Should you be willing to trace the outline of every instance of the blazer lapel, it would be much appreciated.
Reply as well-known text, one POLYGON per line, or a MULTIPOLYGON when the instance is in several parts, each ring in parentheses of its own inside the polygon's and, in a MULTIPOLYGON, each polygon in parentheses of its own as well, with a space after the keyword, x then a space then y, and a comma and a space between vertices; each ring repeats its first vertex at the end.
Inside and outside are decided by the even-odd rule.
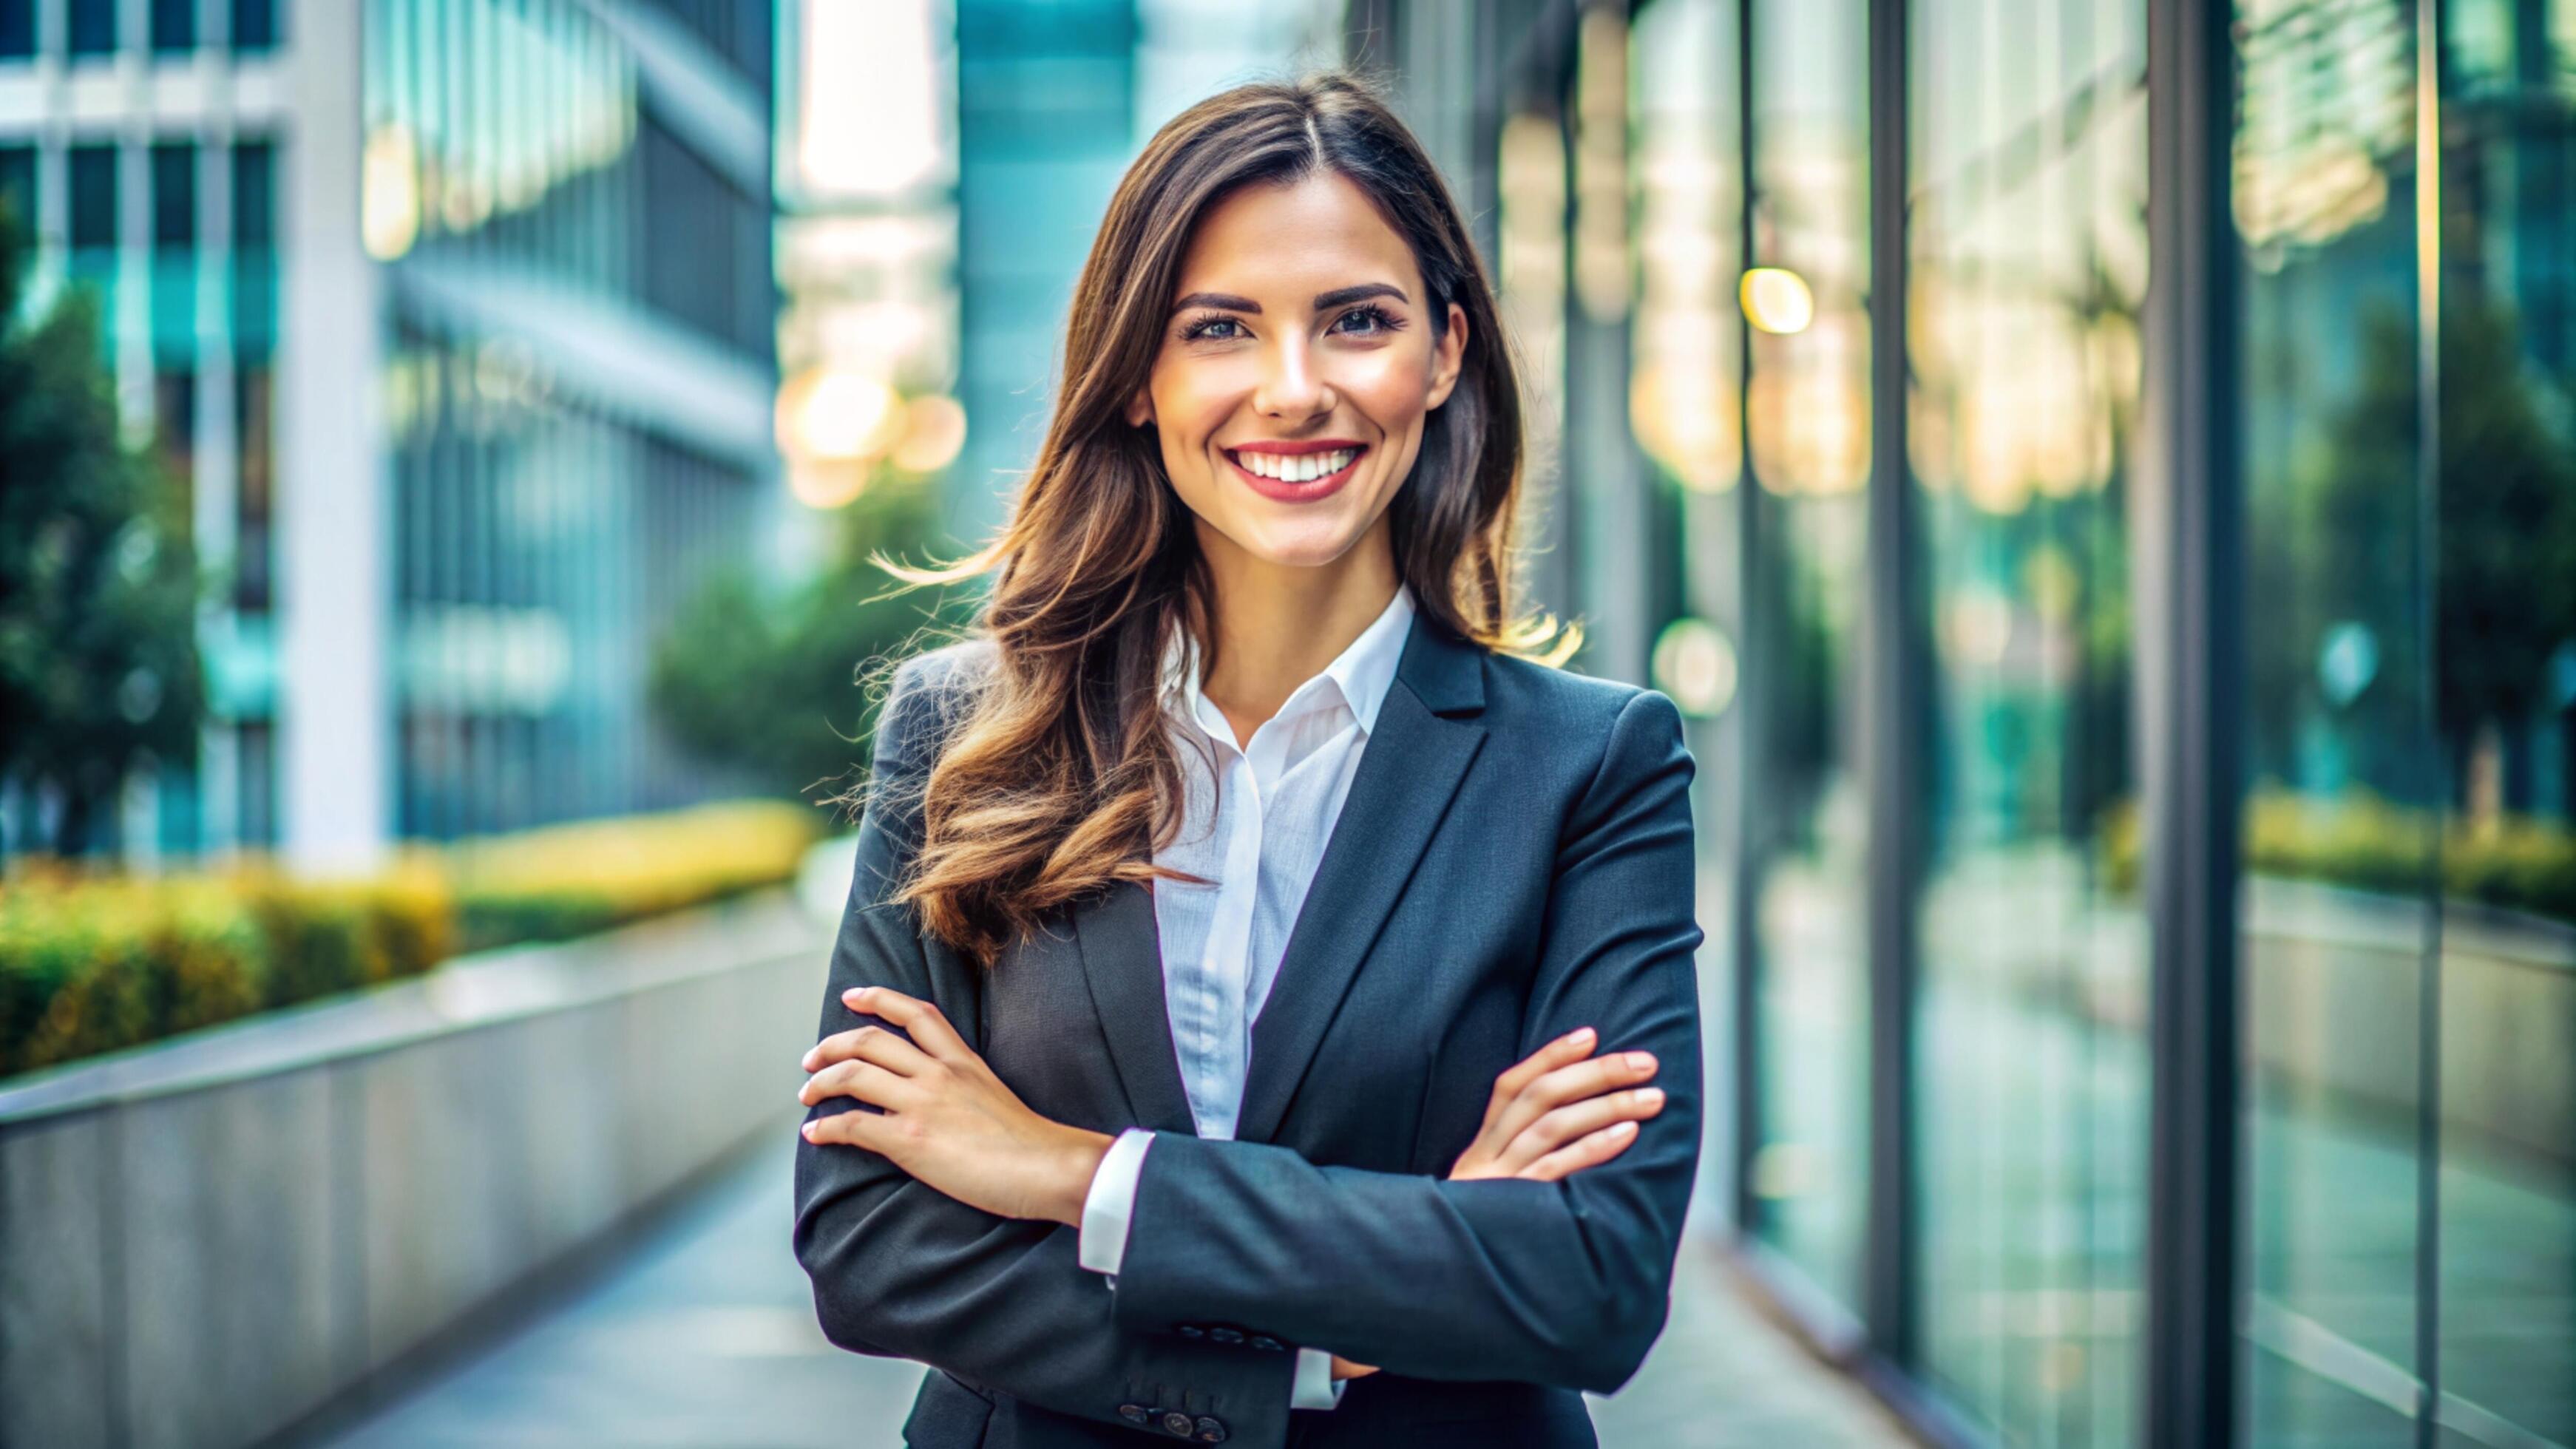
POLYGON ((1151 896, 1141 883, 1122 882, 1081 902, 1074 914, 1076 942, 1092 999, 1136 1124, 1153 1130, 1195 1134, 1195 1120, 1188 1103, 1169 1026, 1156 920, 1151 896))
POLYGON ((1454 634, 1427 614, 1417 614, 1389 690, 1290 936, 1274 986, 1253 1028, 1249 1074, 1235 1135, 1245 1141, 1270 1141, 1361 964, 1398 899, 1487 732, 1473 717, 1483 709, 1482 646, 1454 634))

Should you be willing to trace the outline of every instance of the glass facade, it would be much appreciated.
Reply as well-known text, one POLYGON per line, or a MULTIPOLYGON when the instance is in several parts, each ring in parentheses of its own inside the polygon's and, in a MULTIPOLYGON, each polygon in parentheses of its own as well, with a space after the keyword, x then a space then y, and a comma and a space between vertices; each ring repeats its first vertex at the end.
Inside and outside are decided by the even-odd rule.
MULTIPOLYGON (((1657 641, 1644 678, 1683 704, 1700 758, 1714 1081, 1735 1094, 1709 1110, 1725 1239, 1826 1352, 1893 1371, 1903 1406, 1947 1441, 2025 1445, 2576 1446, 2576 5, 2564 0, 2240 0, 2210 16, 2136 0, 1654 0, 1629 7, 1625 163, 1597 158, 1591 17, 1498 4, 1492 29, 1558 28, 1468 84, 1415 73, 1415 110, 1505 96, 1485 131, 1506 307, 1561 462, 1571 560, 1539 569, 1553 607, 1648 609, 1598 633, 1657 641), (1680 556, 1677 592, 1598 577, 1639 515, 1602 437, 1579 338, 1619 316, 1631 369, 1623 416, 1680 556), (1625 164, 1627 297, 1603 302, 1587 176, 1625 164), (2196 1048, 2239 1064, 2203 1078, 2196 1048)), ((1404 48, 1415 6, 1369 5, 1367 18, 1404 48)))
POLYGON ((1046 387, 1075 276, 1116 183, 1134 154, 1138 23, 1134 0, 957 0, 956 14, 958 295, 960 359, 957 396, 971 422, 947 497, 947 529, 956 538, 983 537, 1003 521, 1016 478, 1036 451, 1045 422, 1046 387))
POLYGON ((2241 900, 2250 1155, 2247 1422, 2257 1439, 2413 1445, 2427 1412, 2446 1443, 2576 1443, 2576 873, 2569 872, 2569 712, 2576 690, 2576 45, 2576 8, 2500 0, 2423 12, 2401 5, 2239 4, 2243 113, 2235 133, 2247 418, 2242 438, 2249 620, 2241 900))
POLYGON ((775 390, 769 132, 774 8, 765 0, 660 0, 610 22, 587 0, 366 0, 306 10, 303 36, 275 0, 0 0, 0 119, 0 155, 1 186, 61 252, 44 263, 98 291, 118 390, 190 497, 201 556, 221 584, 203 642, 215 706, 199 761, 165 763, 157 780, 162 851, 285 848, 316 819, 313 791, 381 798, 352 812, 380 836, 447 836, 686 803, 733 787, 669 746, 644 707, 650 651, 671 613, 718 564, 751 562, 775 524, 770 402, 775 390), (62 114, 50 83, 5 64, 22 16, 27 36, 76 63, 227 47, 188 66, 137 66, 132 115, 62 114), (385 778, 302 774, 319 753, 293 720, 319 687, 345 729, 380 711, 385 778), (360 510, 384 523, 343 550, 367 561, 315 585, 309 507, 356 526, 344 498, 373 479, 383 491, 360 510), (383 639, 335 637, 298 603, 380 586, 383 639), (305 65, 358 76, 346 116, 255 99, 306 94, 290 78, 305 65), (313 680, 313 661, 364 645, 385 659, 385 683, 313 680), (323 379, 280 333, 300 306, 301 336, 347 364, 323 379), (237 59, 246 87, 197 85, 198 71, 237 59), (303 237, 305 265, 282 266, 286 237, 303 237), (339 245, 366 275, 318 262, 339 245))
MULTIPOLYGON (((767 454, 658 424, 566 339, 605 330, 675 374, 702 349, 768 390, 775 314, 767 161, 747 175, 647 90, 642 62, 588 6, 572 0, 370 0, 365 18, 366 247, 388 266, 396 324, 383 375, 393 522, 398 834, 444 838, 694 800, 719 787, 657 736, 640 706, 651 644, 674 609, 717 564, 739 559, 751 542, 767 454)), ((717 84, 767 85, 768 9, 745 2, 661 6, 717 84)))
POLYGON ((1859 1304, 1868 1154, 1867 826, 1858 699, 1867 561, 1870 371, 1869 105, 1865 0, 1751 0, 1746 169, 1752 250, 1739 302, 1751 323, 1743 400, 1749 490, 1741 567, 1755 688, 1747 695, 1746 778, 1762 785, 1748 803, 1745 863, 1756 988, 1759 1135, 1746 1162, 1755 1231, 1841 1303, 1859 1304))
POLYGON ((1948 1399, 2010 1443, 2127 1444, 2135 1426, 2147 1131, 2146 925, 2131 881, 2137 790, 2130 505, 2140 414, 2140 324, 2147 282, 2145 1, 1978 0, 1915 10, 1907 53, 1906 503, 1920 585, 1902 645, 1922 661, 1920 714, 1903 722, 1914 754, 1912 809, 1924 846, 1910 910, 1916 986, 1911 1126, 1920 1180, 1913 1287, 1923 1371, 1948 1399))

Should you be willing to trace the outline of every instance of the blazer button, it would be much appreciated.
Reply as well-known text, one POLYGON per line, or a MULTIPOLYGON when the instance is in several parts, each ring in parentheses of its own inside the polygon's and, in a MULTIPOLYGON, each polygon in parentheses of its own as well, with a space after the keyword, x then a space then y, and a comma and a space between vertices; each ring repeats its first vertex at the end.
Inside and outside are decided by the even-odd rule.
POLYGON ((1226 1427, 1217 1418, 1202 1416, 1196 1420, 1197 1438, 1202 1442, 1214 1444, 1223 1442, 1228 1437, 1226 1427))
POLYGON ((1282 1342, 1268 1335, 1256 1334, 1249 1339, 1250 1346, 1256 1349, 1267 1351, 1278 1351, 1284 1347, 1282 1342))
POLYGON ((1131 1403, 1119 1405, 1118 1413, 1129 1422, 1141 1425, 1147 1422, 1152 1413, 1146 1407, 1131 1403))
POLYGON ((1191 1415, 1178 1410, 1171 1410, 1163 1415, 1161 1422, 1166 1431, 1178 1437, 1191 1437, 1197 1429, 1191 1415))
POLYGON ((1179 1334, 1185 1338, 1195 1340, 1204 1339, 1207 1335, 1205 1330, 1196 1324, 1183 1324, 1178 1327, 1179 1334))
POLYGON ((1218 1327, 1210 1330, 1210 1336, 1213 1341, 1225 1344, 1239 1344, 1244 1342, 1244 1336, 1239 1330, 1228 1327, 1218 1327))

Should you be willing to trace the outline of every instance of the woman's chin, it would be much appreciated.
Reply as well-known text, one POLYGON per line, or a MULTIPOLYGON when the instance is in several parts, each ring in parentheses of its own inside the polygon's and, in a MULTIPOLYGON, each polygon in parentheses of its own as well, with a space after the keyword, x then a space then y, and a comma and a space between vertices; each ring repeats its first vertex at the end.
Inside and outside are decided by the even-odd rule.
POLYGON ((1247 552, 1265 563, 1282 568, 1321 568, 1337 563, 1345 557, 1364 530, 1337 526, 1325 527, 1308 526, 1264 530, 1247 552))

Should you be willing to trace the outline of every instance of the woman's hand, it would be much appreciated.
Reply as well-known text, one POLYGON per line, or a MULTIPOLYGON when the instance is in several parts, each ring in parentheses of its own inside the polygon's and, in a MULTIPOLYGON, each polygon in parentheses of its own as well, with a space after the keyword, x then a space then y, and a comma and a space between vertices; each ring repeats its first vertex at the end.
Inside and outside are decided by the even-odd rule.
POLYGON ((1650 1052, 1630 1051, 1587 1059, 1596 1039, 1592 1028, 1585 1026, 1546 1045, 1498 1077, 1481 1130, 1448 1174, 1451 1180, 1511 1177, 1550 1182, 1613 1159, 1634 1140, 1639 1122, 1659 1114, 1665 1102, 1661 1089, 1643 1085, 1659 1067, 1650 1052))
POLYGON ((881 986, 844 992, 844 1005, 902 1028, 911 1041, 874 1024, 828 1036, 807 1053, 802 1064, 811 1075, 798 1096, 809 1107, 833 1096, 846 1096, 884 1111, 851 1110, 805 1123, 803 1134, 811 1143, 852 1145, 882 1154, 917 1180, 965 1204, 1005 1217, 1053 1221, 1079 1227, 1083 1200, 1111 1137, 1051 1121, 1025 1106, 962 1039, 935 1006, 881 986))
MULTIPOLYGON (((1637 1123, 1660 1112, 1665 1100, 1660 1089, 1640 1085, 1653 1075, 1658 1065, 1650 1053, 1635 1051, 1587 1060, 1596 1036, 1588 1026, 1551 1042, 1498 1077, 1480 1133, 1455 1163, 1449 1180, 1511 1177, 1550 1182, 1613 1159, 1636 1139, 1637 1123)), ((1334 1378, 1358 1378, 1378 1370, 1336 1356, 1332 1368, 1334 1378)))

